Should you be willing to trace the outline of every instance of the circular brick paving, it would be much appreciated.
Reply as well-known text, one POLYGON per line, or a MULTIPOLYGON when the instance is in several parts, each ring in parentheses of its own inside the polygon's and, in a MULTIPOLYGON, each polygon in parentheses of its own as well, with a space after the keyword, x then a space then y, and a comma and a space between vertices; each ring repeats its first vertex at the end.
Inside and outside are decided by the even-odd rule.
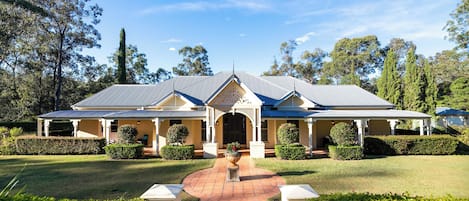
POLYGON ((265 200, 279 193, 280 193, 278 185, 285 185, 285 180, 279 176, 269 171, 259 168, 255 168, 247 153, 242 155, 241 159, 238 163, 240 168, 240 182, 225 182, 226 178, 226 169, 227 163, 225 158, 217 158, 214 167, 207 169, 201 170, 187 176, 183 181, 185 191, 190 194, 199 198, 203 201, 217 200, 232 201, 238 200, 243 201, 256 201, 265 200))

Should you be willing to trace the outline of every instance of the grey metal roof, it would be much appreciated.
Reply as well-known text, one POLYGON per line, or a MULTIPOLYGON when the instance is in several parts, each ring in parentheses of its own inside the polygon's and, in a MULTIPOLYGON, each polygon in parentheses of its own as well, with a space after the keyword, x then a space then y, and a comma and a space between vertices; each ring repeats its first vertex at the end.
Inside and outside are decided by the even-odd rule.
POLYGON ((124 110, 108 111, 104 111, 82 110, 64 110, 52 112, 45 114, 39 116, 39 118, 48 119, 98 119, 103 118, 108 119, 117 118, 115 119, 124 118, 157 118, 155 117, 164 118, 194 118, 205 117, 205 111, 154 111, 134 110, 122 111, 124 110))
POLYGON ((463 111, 465 110, 460 110, 447 107, 437 107, 436 110, 436 115, 441 116, 469 116, 469 112, 463 111))
POLYGON ((44 114, 39 116, 39 118, 50 119, 75 119, 73 118, 81 119, 85 119, 89 118, 90 119, 97 118, 101 118, 109 114, 119 112, 121 111, 100 111, 80 110, 62 110, 60 111, 56 111, 44 114))
MULTIPOLYGON (((184 95, 186 98, 199 105, 203 105, 218 91, 228 82, 231 81, 232 72, 223 72, 210 76, 179 76, 155 85, 115 85, 103 90, 92 96, 75 104, 74 107, 142 107, 154 105, 162 100, 175 90, 184 95)), ((302 96, 319 105, 326 107, 369 107, 392 108, 392 104, 374 95, 359 87, 352 85, 312 85, 301 80, 286 76, 254 76, 250 74, 242 72, 236 72, 235 75, 239 78, 240 82, 244 84, 262 101, 264 105, 273 105, 278 101, 286 94, 294 90, 298 91, 302 96)))
POLYGON ((325 119, 414 119, 431 118, 431 116, 423 113, 411 111, 401 110, 322 110, 300 111, 283 111, 276 110, 272 111, 262 111, 262 118, 302 118, 325 119))

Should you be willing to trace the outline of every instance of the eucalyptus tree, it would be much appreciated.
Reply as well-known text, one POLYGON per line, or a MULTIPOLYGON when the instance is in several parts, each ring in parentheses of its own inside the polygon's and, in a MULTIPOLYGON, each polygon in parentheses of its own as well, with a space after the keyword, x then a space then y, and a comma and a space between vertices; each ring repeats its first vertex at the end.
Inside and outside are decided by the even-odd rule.
POLYGON ((208 66, 210 65, 208 58, 208 52, 202 45, 198 45, 193 47, 188 46, 182 47, 184 48, 179 49, 178 53, 183 57, 181 62, 177 66, 172 68, 173 74, 181 76, 195 75, 204 76, 209 75, 213 75, 212 69, 208 66))

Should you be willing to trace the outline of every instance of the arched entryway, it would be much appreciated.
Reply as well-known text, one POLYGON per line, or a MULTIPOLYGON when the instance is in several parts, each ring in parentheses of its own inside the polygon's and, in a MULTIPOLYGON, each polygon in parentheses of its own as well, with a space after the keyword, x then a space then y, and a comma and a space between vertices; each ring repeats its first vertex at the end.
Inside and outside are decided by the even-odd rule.
POLYGON ((223 144, 227 144, 232 142, 236 142, 236 141, 243 145, 245 145, 247 140, 246 139, 246 116, 242 114, 238 113, 227 113, 223 115, 223 144))

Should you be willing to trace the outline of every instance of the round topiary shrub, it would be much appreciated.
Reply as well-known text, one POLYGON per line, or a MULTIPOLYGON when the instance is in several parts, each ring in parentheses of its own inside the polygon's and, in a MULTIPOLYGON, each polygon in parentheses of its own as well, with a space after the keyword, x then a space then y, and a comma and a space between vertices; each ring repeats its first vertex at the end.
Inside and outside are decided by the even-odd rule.
POLYGON ((333 126, 330 131, 330 135, 334 143, 340 146, 350 146, 357 145, 357 137, 355 129, 349 124, 342 122, 340 122, 333 126))
POLYGON ((296 126, 295 124, 287 123, 283 123, 279 128, 277 134, 280 144, 291 144, 299 142, 299 130, 296 126))
POLYGON ((135 126, 126 124, 119 127, 117 135, 118 135, 118 138, 117 143, 122 144, 130 144, 135 143, 135 137, 136 137, 138 132, 136 127, 135 126))
POLYGON ((167 135, 168 139, 168 143, 173 144, 184 144, 184 139, 189 135, 189 131, 187 127, 185 125, 181 124, 175 124, 170 127, 169 127, 167 135))

